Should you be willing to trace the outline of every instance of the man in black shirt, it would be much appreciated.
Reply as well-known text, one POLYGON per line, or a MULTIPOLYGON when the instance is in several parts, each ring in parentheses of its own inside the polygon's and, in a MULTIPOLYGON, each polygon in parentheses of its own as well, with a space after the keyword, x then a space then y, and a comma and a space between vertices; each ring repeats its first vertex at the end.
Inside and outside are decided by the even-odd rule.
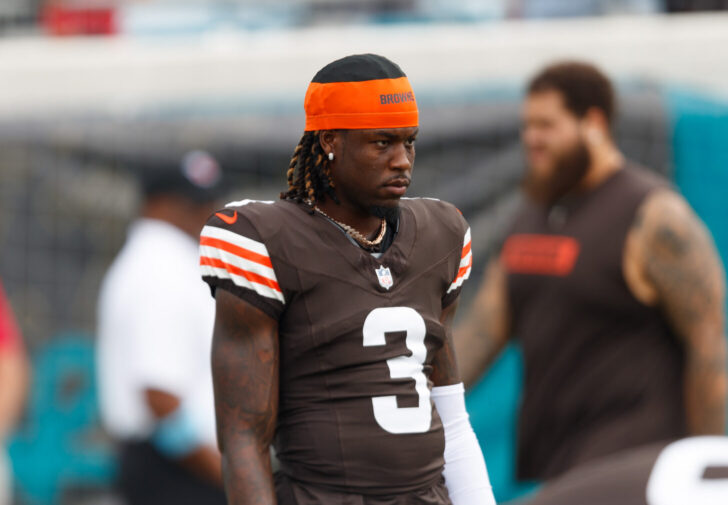
POLYGON ((472 310, 456 333, 456 347, 465 384, 472 384, 494 359, 512 335, 520 340, 524 354, 525 382, 518 436, 518 477, 527 480, 552 479, 574 466, 624 449, 689 435, 720 434, 725 430, 726 384, 723 271, 708 231, 683 198, 658 177, 624 160, 610 133, 615 107, 611 83, 600 71, 587 63, 567 62, 546 67, 530 83, 523 110, 523 141, 529 165, 524 185, 526 196, 499 254, 491 263, 472 310))

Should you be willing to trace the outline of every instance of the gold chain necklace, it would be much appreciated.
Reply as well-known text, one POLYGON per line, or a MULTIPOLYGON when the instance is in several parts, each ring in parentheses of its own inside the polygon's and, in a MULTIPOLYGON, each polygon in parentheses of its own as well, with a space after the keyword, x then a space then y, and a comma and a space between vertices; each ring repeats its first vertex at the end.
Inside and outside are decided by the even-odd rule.
POLYGON ((325 217, 338 225, 348 234, 362 246, 367 249, 375 249, 380 245, 385 235, 387 226, 386 220, 382 217, 380 227, 380 231, 376 238, 369 240, 358 231, 352 227, 331 217, 315 205, 314 209, 325 217))

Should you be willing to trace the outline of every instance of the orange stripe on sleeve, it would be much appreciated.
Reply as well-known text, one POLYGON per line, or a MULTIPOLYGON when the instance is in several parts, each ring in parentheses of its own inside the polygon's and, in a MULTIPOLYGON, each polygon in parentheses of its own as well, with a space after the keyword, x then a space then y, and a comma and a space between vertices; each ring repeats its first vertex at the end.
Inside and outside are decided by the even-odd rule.
POLYGON ((460 268, 456 277, 456 281, 460 278, 464 276, 471 267, 472 265, 472 255, 467 265, 460 268))
POLYGON ((274 268, 269 257, 229 243, 219 239, 203 236, 200 240, 200 245, 215 247, 231 253, 237 256, 270 268, 274 268))
POLYGON ((280 293, 281 291, 279 284, 273 280, 255 273, 244 270, 218 259, 204 256, 200 258, 200 265, 224 269, 233 274, 243 277, 249 281, 266 286, 280 293))
POLYGON ((470 241, 463 247, 463 251, 461 257, 462 258, 464 258, 467 254, 471 252, 471 247, 472 241, 470 241))

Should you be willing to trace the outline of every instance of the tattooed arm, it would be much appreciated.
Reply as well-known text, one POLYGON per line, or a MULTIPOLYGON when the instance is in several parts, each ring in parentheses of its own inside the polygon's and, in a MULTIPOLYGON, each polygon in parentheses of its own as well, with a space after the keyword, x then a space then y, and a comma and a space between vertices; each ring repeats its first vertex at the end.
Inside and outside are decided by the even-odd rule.
POLYGON ((509 336, 509 313, 507 297, 506 274, 498 259, 494 259, 489 264, 482 284, 472 307, 463 322, 456 328, 454 340, 456 354, 460 364, 463 380, 466 387, 471 387, 490 365, 507 344, 509 336))
POLYGON ((223 475, 228 503, 232 505, 276 505, 269 449, 275 429, 278 408, 279 354, 277 322, 256 308, 222 289, 216 291, 216 316, 212 352, 212 365, 218 438, 223 464, 223 475))
POLYGON ((640 270, 645 280, 641 298, 649 303, 658 304, 677 335, 683 340, 686 354, 686 368, 684 386, 688 427, 692 434, 716 434, 724 432, 726 417, 726 343, 724 323, 724 275, 721 264, 707 229, 682 198, 671 191, 659 191, 649 197, 643 205, 634 226, 632 248, 639 258, 640 270))

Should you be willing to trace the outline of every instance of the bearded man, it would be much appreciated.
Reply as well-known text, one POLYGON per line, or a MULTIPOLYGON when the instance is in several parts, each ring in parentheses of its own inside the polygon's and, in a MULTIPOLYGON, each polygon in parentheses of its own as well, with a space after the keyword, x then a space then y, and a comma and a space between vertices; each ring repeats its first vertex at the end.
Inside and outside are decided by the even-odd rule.
POLYGON ((473 308, 455 334, 456 352, 465 384, 472 384, 513 336, 522 345, 525 380, 518 432, 517 476, 522 480, 549 480, 582 463, 626 449, 690 435, 721 434, 725 430, 726 384, 723 271, 708 231, 686 202, 665 181, 625 160, 610 135, 616 101, 610 80, 591 64, 564 61, 545 68, 530 83, 523 108, 523 139, 529 167, 523 184, 526 198, 504 242, 499 256, 490 263, 473 308))

